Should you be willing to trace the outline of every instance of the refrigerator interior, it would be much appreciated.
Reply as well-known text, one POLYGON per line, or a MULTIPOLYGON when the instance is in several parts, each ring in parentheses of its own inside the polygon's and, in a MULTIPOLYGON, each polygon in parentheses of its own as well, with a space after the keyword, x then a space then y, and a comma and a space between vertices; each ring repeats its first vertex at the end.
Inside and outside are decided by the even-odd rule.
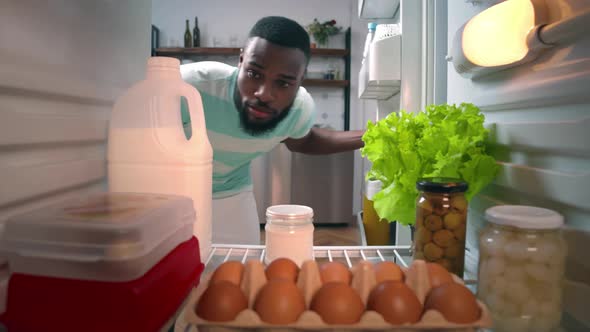
MULTIPOLYGON (((0 221, 27 210, 88 192, 104 190, 106 186, 106 142, 109 113, 116 97, 132 83, 143 77, 146 56, 150 53, 151 6, 140 0, 116 1, 87 1, 63 0, 58 3, 23 0, 1 3, 0 15, 0 68, 0 221)), ((483 213, 487 207, 498 204, 529 204, 553 209, 565 215, 567 228, 590 231, 590 133, 587 129, 590 122, 590 38, 586 33, 565 45, 549 49, 533 62, 477 80, 461 78, 449 63, 442 82, 440 77, 432 82, 444 85, 445 99, 448 103, 474 102, 485 114, 493 142, 493 152, 502 168, 497 180, 470 203, 466 268, 474 274, 477 264, 477 233, 484 223, 483 213)), ((429 53, 435 58, 430 63, 443 63, 447 49, 422 49, 423 26, 410 27, 411 21, 405 21, 403 50, 401 108, 415 110, 429 102, 439 102, 423 84, 428 72, 423 72, 422 59, 429 53)), ((460 24, 497 1, 448 1, 440 12, 449 46, 460 24)), ((579 265, 578 271, 569 271, 570 281, 590 284, 590 268, 584 255, 588 242, 582 243, 569 259, 579 265)), ((582 0, 547 1, 551 8, 551 20, 558 20, 576 11, 590 8, 588 1, 582 0)), ((444 2, 405 0, 402 4, 402 18, 413 10, 417 16, 444 2)), ((353 195, 360 195, 363 174, 354 173, 353 195)), ((357 151, 353 170, 364 169, 357 151)), ((279 190, 279 197, 291 196, 291 191, 279 190)), ((361 208, 352 204, 348 208, 351 214, 361 208)), ((357 118, 351 124, 367 122, 357 118)), ((359 33, 358 40, 364 40, 364 33, 359 33)), ((361 60, 353 57, 353 63, 361 60)))
MULTIPOLYGON (((554 209, 564 215, 567 226, 575 229, 590 230, 590 199, 590 150, 587 143, 590 139, 590 133, 586 129, 590 119, 590 100, 586 89, 590 82, 590 39, 586 33, 572 40, 565 40, 563 44, 546 50, 534 61, 510 69, 472 80, 459 76, 450 63, 448 68, 447 97, 449 103, 471 102, 479 106, 486 116, 486 124, 491 131, 491 151, 501 167, 500 173, 493 183, 489 186, 470 203, 469 223, 467 240, 469 250, 465 264, 472 269, 476 269, 478 231, 484 223, 483 214, 486 208, 499 204, 526 204, 554 209)), ((448 4, 448 46, 461 25, 471 17, 489 6, 485 4, 469 4, 452 2, 448 4)), ((561 0, 547 3, 550 10, 550 24, 579 11, 590 9, 588 1, 561 0)))
POLYGON ((119 2, 105 1, 77 1, 73 0, 42 2, 31 0, 3 2, 0 6, 0 81, 0 183, 0 221, 19 213, 84 193, 106 189, 106 144, 109 115, 115 99, 133 83, 143 78, 150 45, 151 6, 140 0, 119 2))

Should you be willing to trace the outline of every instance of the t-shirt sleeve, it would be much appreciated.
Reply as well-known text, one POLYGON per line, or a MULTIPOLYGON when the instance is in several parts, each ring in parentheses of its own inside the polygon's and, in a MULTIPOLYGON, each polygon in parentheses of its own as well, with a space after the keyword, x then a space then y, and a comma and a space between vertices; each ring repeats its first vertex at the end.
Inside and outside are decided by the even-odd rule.
POLYGON ((308 133, 313 126, 315 121, 315 104, 310 94, 302 87, 300 87, 296 100, 293 106, 298 113, 299 117, 288 137, 296 139, 301 138, 308 134, 308 133))

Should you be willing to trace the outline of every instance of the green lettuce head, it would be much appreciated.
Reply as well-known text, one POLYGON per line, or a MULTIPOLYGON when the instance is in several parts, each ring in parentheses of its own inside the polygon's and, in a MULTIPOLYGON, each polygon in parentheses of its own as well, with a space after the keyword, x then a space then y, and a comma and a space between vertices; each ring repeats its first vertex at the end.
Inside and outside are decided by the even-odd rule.
POLYGON ((484 128, 484 116, 474 104, 463 103, 458 106, 454 105, 429 105, 424 112, 416 114, 402 111, 390 114, 385 118, 375 123, 369 122, 362 139, 366 145, 361 149, 362 156, 372 162, 372 168, 366 177, 382 181, 382 190, 373 196, 374 207, 379 217, 409 225, 415 224, 415 206, 418 193, 416 186, 418 179, 426 177, 445 177, 460 178, 470 185, 465 197, 469 200, 493 180, 499 169, 494 158, 486 153, 484 143, 489 132, 484 128))

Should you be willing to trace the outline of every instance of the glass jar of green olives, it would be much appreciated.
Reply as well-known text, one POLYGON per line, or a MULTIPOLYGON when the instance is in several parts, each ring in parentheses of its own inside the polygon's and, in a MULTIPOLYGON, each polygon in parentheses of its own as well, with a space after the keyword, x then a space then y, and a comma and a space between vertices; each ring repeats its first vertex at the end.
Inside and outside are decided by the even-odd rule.
POLYGON ((416 209, 416 218, 413 245, 413 259, 421 259, 439 264, 458 276, 463 278, 467 211, 468 204, 464 194, 468 188, 468 184, 459 179, 451 178, 425 178, 418 181, 416 187, 419 192, 416 209))

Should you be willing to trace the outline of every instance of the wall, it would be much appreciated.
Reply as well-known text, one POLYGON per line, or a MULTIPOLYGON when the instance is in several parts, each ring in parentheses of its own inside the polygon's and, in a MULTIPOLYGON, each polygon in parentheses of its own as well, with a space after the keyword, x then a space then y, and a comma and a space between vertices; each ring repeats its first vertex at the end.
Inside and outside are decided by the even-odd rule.
POLYGON ((105 189, 106 161, 106 142, 109 114, 115 98, 133 82, 143 77, 145 62, 149 54, 149 35, 151 8, 140 0, 116 1, 87 1, 67 0, 47 2, 25 0, 21 1, 3 1, 0 9, 0 222, 17 213, 85 192, 105 189))
MULTIPOLYGON (((501 172, 495 181, 471 202, 468 232, 468 246, 470 250, 466 263, 471 270, 475 268, 477 253, 477 231, 484 224, 483 215, 487 207, 504 203, 535 205, 556 210, 563 214, 569 227, 590 230, 590 150, 587 143, 590 139, 590 132, 586 129, 590 121, 590 96, 587 88, 590 84, 590 38, 586 33, 572 42, 549 49, 531 63, 475 80, 471 80, 460 77, 450 63, 448 69, 448 103, 472 102, 480 107, 486 116, 486 123, 491 130, 491 150, 501 166, 501 172)), ((473 6, 463 2, 448 2, 448 41, 450 46, 457 29, 472 16, 486 8, 486 4, 473 6)), ((584 8, 590 8, 588 1, 566 0, 548 2, 551 11, 550 22, 554 22, 584 8)))

